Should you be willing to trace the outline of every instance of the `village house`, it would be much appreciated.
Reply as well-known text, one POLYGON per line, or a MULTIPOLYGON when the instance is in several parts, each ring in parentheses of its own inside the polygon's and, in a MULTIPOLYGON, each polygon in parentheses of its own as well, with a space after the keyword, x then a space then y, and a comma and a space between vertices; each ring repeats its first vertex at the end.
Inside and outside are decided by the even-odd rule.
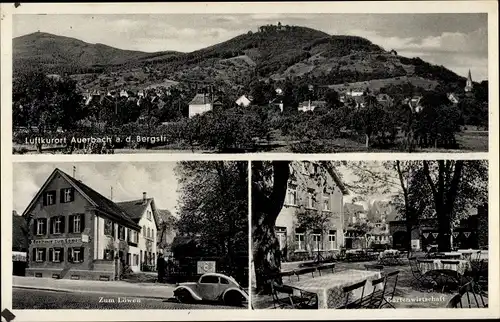
POLYGON ((452 93, 447 93, 447 97, 449 101, 453 104, 457 104, 459 103, 459 99, 457 98, 456 94, 452 93))
POLYGON ((392 105, 393 101, 392 97, 387 94, 383 93, 381 93, 376 96, 376 98, 377 102, 385 107, 388 107, 392 105))
MULTIPOLYGON (((450 238, 453 248, 462 249, 488 249, 488 204, 477 208, 471 209, 468 217, 461 220, 457 226, 453 228, 452 234, 450 238)), ((410 234, 412 250, 417 251, 423 250, 426 251, 428 246, 436 245, 439 234, 437 219, 433 218, 429 218, 420 220, 419 224, 414 226, 410 234)), ((396 213, 391 213, 387 220, 389 227, 389 232, 392 242, 392 248, 397 249, 401 249, 406 247, 405 241, 407 237, 407 231, 406 222, 396 213)))
POLYGON ((366 247, 366 232, 359 231, 356 226, 360 225, 367 224, 367 213, 365 209, 362 205, 351 203, 344 203, 344 244, 346 249, 358 249, 366 247))
POLYGON ((275 98, 269 102, 269 105, 272 106, 279 108, 282 113, 284 109, 284 105, 282 101, 281 97, 276 97, 278 98, 275 98))
POLYGON ((303 112, 310 111, 314 111, 315 108, 322 107, 326 106, 326 101, 313 101, 309 100, 307 101, 301 102, 298 107, 298 110, 303 112))
POLYGON ((283 208, 277 218, 275 230, 279 241, 281 256, 283 261, 311 259, 319 252, 325 257, 337 252, 344 244, 343 196, 349 193, 337 174, 333 166, 315 162, 292 162, 289 167, 291 172, 283 208), (314 229, 304 229, 298 222, 298 214, 305 212, 324 212, 326 220, 322 228, 314 229))
POLYGON ((367 94, 366 93, 364 89, 356 88, 351 88, 347 91, 346 91, 345 95, 353 97, 363 96, 367 94))
POLYGON ((198 93, 189 103, 189 119, 196 115, 205 113, 214 109, 214 107, 219 107, 223 104, 216 98, 212 98, 212 96, 207 94, 202 94, 198 93))
POLYGON ((421 103, 422 97, 423 96, 415 96, 413 97, 404 99, 403 102, 404 105, 408 105, 413 113, 420 113, 423 109, 424 108, 421 103))
POLYGON ((240 106, 241 107, 248 107, 251 103, 251 97, 247 97, 246 95, 242 95, 235 101, 236 105, 240 106))
POLYGON ((112 280, 118 278, 123 265, 127 265, 135 272, 154 269, 156 254, 157 211, 153 199, 148 197, 144 191, 142 199, 117 204, 75 178, 59 169, 55 169, 27 207, 23 214, 32 218, 29 227, 29 262, 26 276, 77 279, 112 280))

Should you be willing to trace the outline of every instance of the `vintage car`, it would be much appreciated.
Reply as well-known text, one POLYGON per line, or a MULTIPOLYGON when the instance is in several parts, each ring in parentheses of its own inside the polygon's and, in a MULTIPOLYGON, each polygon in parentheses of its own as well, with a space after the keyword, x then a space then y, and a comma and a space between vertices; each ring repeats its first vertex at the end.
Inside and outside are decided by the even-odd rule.
POLYGON ((180 303, 186 303, 198 301, 209 302, 221 302, 227 305, 236 306, 243 306, 245 302, 248 303, 248 293, 231 277, 218 273, 207 273, 202 275, 197 282, 192 282, 180 283, 174 290, 174 296, 180 303))

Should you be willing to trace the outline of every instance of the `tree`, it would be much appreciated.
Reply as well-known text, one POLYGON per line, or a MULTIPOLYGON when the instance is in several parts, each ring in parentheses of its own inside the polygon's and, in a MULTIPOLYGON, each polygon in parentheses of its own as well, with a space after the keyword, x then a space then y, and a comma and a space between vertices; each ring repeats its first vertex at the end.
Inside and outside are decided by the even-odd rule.
MULTIPOLYGON (((59 127, 63 130, 67 130, 73 128, 76 122, 86 116, 86 112, 83 106, 83 99, 78 92, 76 86, 76 82, 67 77, 57 78, 48 77, 43 73, 38 71, 24 74, 16 78, 13 83, 13 120, 15 126, 19 126, 26 125, 31 134, 32 128, 36 128, 39 136, 43 136, 47 134, 55 132, 59 127)), ((38 144, 37 148, 41 153, 42 145, 38 144)))
POLYGON ((240 257, 248 257, 248 171, 246 162, 215 161, 188 161, 177 164, 176 172, 180 180, 180 200, 179 219, 176 225, 180 235, 197 238, 200 246, 206 256, 219 256, 227 263, 227 267, 231 270, 228 274, 240 275, 243 269, 237 265, 240 257))
MULTIPOLYGON (((406 229, 408 233, 420 224, 420 220, 426 218, 433 218, 437 219, 440 239, 438 243, 440 251, 450 250, 450 231, 454 223, 468 216, 471 208, 479 207, 487 201, 487 182, 488 178, 487 163, 483 161, 444 160, 430 161, 419 161, 356 162, 343 162, 342 164, 354 174, 355 179, 345 185, 363 197, 376 194, 389 195, 405 223, 406 229)), ((410 250, 410 239, 408 234, 407 246, 410 250)))
POLYGON ((279 252, 279 243, 274 230, 276 220, 283 206, 286 194, 288 181, 290 173, 290 161, 257 161, 252 163, 252 228, 253 250, 253 259, 255 270, 255 278, 258 291, 270 292, 270 285, 266 282, 266 277, 279 272, 281 265, 281 260, 279 252))
POLYGON ((343 105, 342 104, 340 101, 338 93, 334 90, 329 90, 325 95, 325 100, 327 104, 327 107, 331 109, 335 109, 343 105))
POLYGON ((164 249, 170 246, 165 240, 166 235, 175 229, 177 220, 171 213, 170 211, 166 210, 158 210, 158 222, 159 220, 158 226, 159 226, 157 247, 160 249, 164 249))
POLYGON ((383 122, 383 111, 376 100, 374 96, 368 96, 366 101, 365 106, 361 107, 357 110, 353 119, 355 128, 358 133, 365 136, 365 147, 369 148, 371 143, 371 139, 373 135, 380 131, 381 125, 383 122))

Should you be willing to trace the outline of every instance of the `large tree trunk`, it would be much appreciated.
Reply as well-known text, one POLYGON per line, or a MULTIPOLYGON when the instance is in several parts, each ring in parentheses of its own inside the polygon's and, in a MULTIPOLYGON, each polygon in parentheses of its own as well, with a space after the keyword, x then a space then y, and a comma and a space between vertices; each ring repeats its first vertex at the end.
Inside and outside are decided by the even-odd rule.
POLYGON ((279 243, 274 230, 276 220, 282 208, 286 194, 289 175, 289 161, 273 161, 273 175, 272 192, 268 195, 264 194, 257 182, 252 182, 253 187, 252 200, 252 227, 253 249, 253 259, 255 271, 255 279, 258 293, 270 293, 270 288, 269 277, 280 272, 281 262, 279 243))
POLYGON ((464 161, 462 160, 453 161, 449 160, 438 160, 438 167, 437 182, 434 182, 430 175, 430 173, 428 161, 423 161, 424 166, 423 168, 428 183, 431 189, 434 200, 436 214, 438 225, 438 235, 437 239, 439 251, 447 251, 451 250, 451 242, 450 238, 451 230, 451 223, 453 219, 453 212, 460 182, 464 161))

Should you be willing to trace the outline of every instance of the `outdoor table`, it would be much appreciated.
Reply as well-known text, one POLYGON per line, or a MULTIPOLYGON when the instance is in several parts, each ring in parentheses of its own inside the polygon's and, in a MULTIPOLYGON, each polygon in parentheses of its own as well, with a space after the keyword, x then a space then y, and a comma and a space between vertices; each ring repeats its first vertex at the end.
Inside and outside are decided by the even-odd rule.
POLYGON ((451 259, 459 259, 463 258, 463 253, 457 252, 442 252, 444 253, 440 253, 445 257, 451 259))
MULTIPOLYGON (((465 260, 457 260, 458 264, 443 263, 443 260, 439 259, 429 259, 431 260, 419 261, 418 263, 421 273, 424 274, 430 271, 437 270, 451 270, 455 271, 461 275, 463 275, 465 271, 469 270, 471 266, 469 261, 465 260)), ((448 260, 444 260, 445 262, 448 260)))
POLYGON ((390 255, 394 256, 399 255, 400 251, 398 250, 392 249, 389 249, 385 250, 379 254, 380 259, 382 257, 388 256, 386 255, 392 256, 390 255))
MULTIPOLYGON (((381 278, 381 273, 377 271, 373 271, 355 270, 351 269, 335 273, 313 278, 305 279, 287 284, 298 289, 316 294, 318 298, 318 309, 330 309, 339 307, 345 304, 345 296, 342 288, 362 281, 367 280, 364 291, 364 295, 368 295, 373 291, 373 287, 370 281, 381 278)), ((351 300, 355 300, 361 298, 361 289, 353 291, 351 295, 351 300)))

